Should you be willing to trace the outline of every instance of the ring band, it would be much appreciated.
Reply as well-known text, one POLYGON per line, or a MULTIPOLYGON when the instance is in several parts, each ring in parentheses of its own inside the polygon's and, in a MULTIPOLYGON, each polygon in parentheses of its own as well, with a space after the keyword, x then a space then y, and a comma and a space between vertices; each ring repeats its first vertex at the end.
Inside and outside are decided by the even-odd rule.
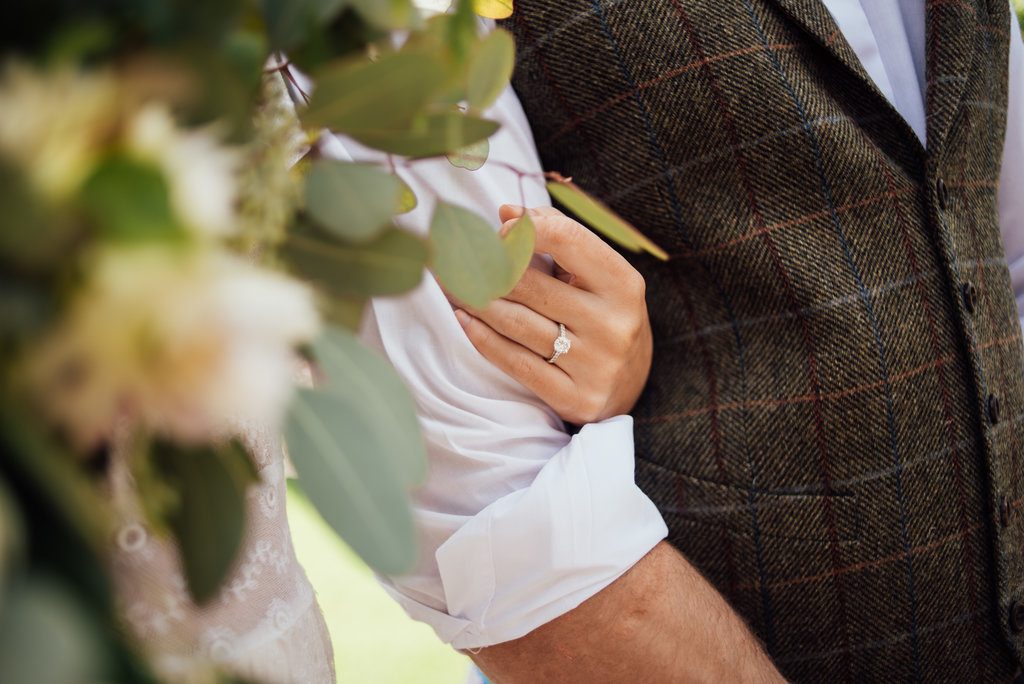
POLYGON ((561 356, 569 352, 571 348, 571 340, 567 337, 565 325, 559 322, 559 336, 553 341, 554 354, 548 359, 548 363, 554 364, 561 356))

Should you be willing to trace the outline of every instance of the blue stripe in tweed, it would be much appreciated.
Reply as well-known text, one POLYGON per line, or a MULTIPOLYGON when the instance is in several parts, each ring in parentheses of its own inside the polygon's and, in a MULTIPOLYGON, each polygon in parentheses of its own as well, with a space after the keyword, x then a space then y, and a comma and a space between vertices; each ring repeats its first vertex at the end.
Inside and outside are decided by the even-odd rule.
POLYGON ((788 78, 776 53, 771 47, 760 20, 749 0, 743 0, 746 9, 770 60, 795 105, 805 129, 814 157, 822 193, 828 205, 831 221, 843 250, 845 260, 855 280, 869 320, 877 349, 879 367, 885 388, 887 421, 895 472, 894 481, 899 508, 900 540, 904 551, 911 616, 911 633, 916 681, 923 682, 919 632, 917 599, 907 520, 906 502, 902 484, 903 463, 900 454, 894 414, 893 397, 885 347, 870 295, 855 263, 837 213, 830 184, 826 174, 818 140, 804 106, 788 78))
MULTIPOLYGON (((768 649, 774 649, 776 643, 772 602, 768 586, 768 577, 759 518, 754 493, 758 489, 755 465, 749 449, 749 429, 750 413, 748 409, 743 411, 744 419, 744 448, 746 464, 750 479, 750 485, 746 494, 750 515, 759 581, 759 585, 765 629, 765 639, 768 649)), ((643 102, 636 82, 625 64, 617 40, 608 26, 600 0, 592 0, 594 11, 603 31, 613 50, 622 76, 627 85, 634 93, 633 97, 641 114, 650 146, 664 169, 669 168, 669 164, 655 132, 648 110, 643 102)), ((722 298, 736 341, 743 399, 747 400, 747 382, 746 351, 730 299, 702 258, 698 262, 711 278, 722 298)), ((671 173, 667 172, 666 184, 679 234, 692 250, 692 245, 686 237, 685 227, 682 223, 681 212, 671 173)))

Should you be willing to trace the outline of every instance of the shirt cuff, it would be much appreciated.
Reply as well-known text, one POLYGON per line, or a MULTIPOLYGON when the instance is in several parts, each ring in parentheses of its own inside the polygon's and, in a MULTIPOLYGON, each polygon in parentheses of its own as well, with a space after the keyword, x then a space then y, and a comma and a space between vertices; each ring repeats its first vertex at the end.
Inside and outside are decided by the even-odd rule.
POLYGON ((437 549, 436 556, 448 612, 440 612, 404 595, 394 583, 385 580, 385 587, 413 618, 430 624, 442 640, 458 649, 474 649, 516 639, 578 606, 622 575, 668 534, 660 512, 635 484, 632 419, 626 415, 584 426, 540 471, 530 486, 502 497, 475 515, 437 549))

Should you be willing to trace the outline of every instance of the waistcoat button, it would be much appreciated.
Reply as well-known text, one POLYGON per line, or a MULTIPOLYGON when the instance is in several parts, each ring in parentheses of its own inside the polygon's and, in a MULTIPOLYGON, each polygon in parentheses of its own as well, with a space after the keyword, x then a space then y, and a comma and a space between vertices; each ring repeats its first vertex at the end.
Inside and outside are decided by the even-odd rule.
POLYGON ((936 192, 939 208, 944 211, 947 207, 948 201, 948 192, 944 181, 941 177, 936 180, 936 192))
POLYGON ((1015 600, 1010 604, 1009 613, 1009 623, 1012 631, 1017 632, 1024 630, 1024 604, 1015 600))
POLYGON ((998 397, 994 394, 990 394, 987 399, 987 410, 990 423, 994 425, 999 422, 999 410, 1000 409, 998 397))
POLYGON ((999 517, 1001 526, 1006 527, 1009 525, 1013 515, 1013 509, 1007 496, 1003 495, 1000 500, 999 509, 999 517))
POLYGON ((975 313, 977 302, 977 291, 974 285, 970 281, 962 283, 961 292, 964 305, 969 314, 974 314, 975 313))

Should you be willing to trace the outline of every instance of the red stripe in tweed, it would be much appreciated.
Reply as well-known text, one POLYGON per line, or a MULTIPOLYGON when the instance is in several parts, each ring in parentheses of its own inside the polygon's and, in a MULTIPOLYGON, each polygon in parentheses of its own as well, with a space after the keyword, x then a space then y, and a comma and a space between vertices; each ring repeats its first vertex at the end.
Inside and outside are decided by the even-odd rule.
MULTIPOLYGON (((829 457, 830 453, 821 410, 821 393, 815 344, 805 317, 800 313, 801 307, 794 294, 790 277, 769 232, 760 230, 766 225, 749 176, 749 165, 742 147, 731 112, 722 94, 712 62, 707 58, 702 44, 681 0, 673 0, 678 18, 697 57, 704 61, 704 71, 708 79, 712 94, 728 135, 740 177, 747 195, 747 201, 755 219, 755 232, 759 231, 784 288, 790 311, 799 316, 806 355, 806 365, 814 401, 814 426, 818 452, 818 464, 826 497, 833 494, 829 457)), ((843 656, 847 681, 852 681, 852 664, 850 658, 846 590, 841 576, 836 573, 835 580, 837 621, 846 649, 843 656)), ((824 503, 833 571, 842 565, 836 520, 831 498, 825 498, 824 503)))

